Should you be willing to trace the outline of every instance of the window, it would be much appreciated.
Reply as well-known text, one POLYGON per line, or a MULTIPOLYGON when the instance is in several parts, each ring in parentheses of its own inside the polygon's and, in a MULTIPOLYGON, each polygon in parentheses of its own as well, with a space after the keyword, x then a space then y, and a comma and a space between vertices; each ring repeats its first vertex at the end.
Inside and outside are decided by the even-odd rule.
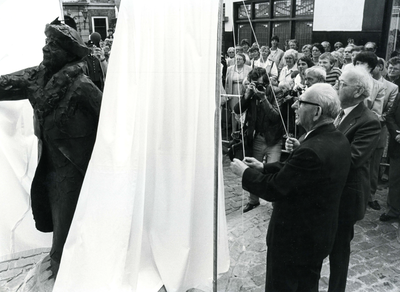
POLYGON ((270 45, 270 39, 272 35, 277 35, 280 39, 280 47, 282 50, 286 40, 297 38, 300 48, 305 44, 311 43, 313 19, 314 7, 314 0, 251 0, 244 3, 242 1, 234 3, 234 15, 236 15, 234 22, 234 27, 236 39, 236 43, 240 43, 242 39, 246 38, 252 43, 258 41, 259 45, 270 45), (249 17, 254 30, 254 34, 249 21, 249 17))
POLYGON ((255 6, 255 18, 262 18, 269 17, 270 4, 269 2, 266 2, 262 3, 256 3, 255 6))
POLYGON ((107 17, 94 17, 92 18, 93 24, 92 22, 94 32, 98 32, 101 36, 103 41, 107 36, 107 17))
POLYGON ((296 4, 295 15, 298 16, 312 16, 314 11, 314 1, 312 0, 296 0, 296 4))
POLYGON ((291 13, 291 0, 281 0, 279 1, 275 1, 273 7, 273 13, 274 17, 290 17, 291 13))
POLYGON ((400 51, 400 0, 393 0, 392 14, 391 18, 390 27, 387 46, 386 59, 387 60, 394 56, 398 55, 400 51))
POLYGON ((238 18, 241 19, 248 19, 248 14, 250 17, 251 13, 251 5, 240 5, 238 11, 238 18))

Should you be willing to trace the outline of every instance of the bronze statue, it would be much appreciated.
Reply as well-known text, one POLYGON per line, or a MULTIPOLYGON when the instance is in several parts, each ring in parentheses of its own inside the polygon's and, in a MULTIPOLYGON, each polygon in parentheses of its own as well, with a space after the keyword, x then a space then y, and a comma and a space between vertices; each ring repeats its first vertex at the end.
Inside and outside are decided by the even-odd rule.
POLYGON ((32 208, 36 226, 39 231, 46 232, 53 232, 53 240, 50 254, 53 277, 57 275, 63 249, 74 213, 82 184, 95 142, 102 95, 102 93, 83 72, 86 65, 82 58, 88 54, 89 50, 76 31, 67 25, 55 21, 45 26, 46 44, 43 48, 43 62, 37 66, 25 69, 11 74, 0 76, 0 100, 14 100, 29 99, 34 111, 34 130, 39 142, 39 153, 38 164, 31 187, 32 208))

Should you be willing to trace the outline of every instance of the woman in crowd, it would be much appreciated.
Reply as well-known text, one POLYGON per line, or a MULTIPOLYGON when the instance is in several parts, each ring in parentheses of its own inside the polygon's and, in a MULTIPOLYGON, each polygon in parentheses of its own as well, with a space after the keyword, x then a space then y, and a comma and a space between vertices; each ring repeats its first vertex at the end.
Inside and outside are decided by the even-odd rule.
POLYGON ((334 67, 338 67, 336 68, 342 69, 343 64, 344 60, 344 57, 342 53, 338 50, 336 51, 331 52, 331 55, 334 57, 335 61, 334 67))
POLYGON ((324 53, 325 51, 323 47, 320 43, 315 43, 313 44, 312 53, 312 60, 314 64, 314 65, 318 65, 319 61, 319 59, 320 55, 324 53))
POLYGON ((300 93, 303 92, 306 87, 305 82, 305 70, 313 66, 315 66, 314 65, 310 57, 304 56, 297 61, 297 65, 299 72, 299 73, 294 80, 294 84, 293 91, 300 93))
POLYGON ((283 60, 284 52, 278 47, 279 43, 279 37, 275 35, 271 37, 271 41, 270 54, 268 58, 272 61, 274 61, 277 66, 279 72, 283 66, 283 60))
POLYGON ((296 64, 297 60, 297 51, 296 51, 292 49, 288 49, 284 54, 284 58, 286 62, 286 66, 283 67, 279 75, 278 81, 279 81, 277 92, 281 92, 285 93, 293 88, 294 83, 294 79, 296 76, 296 72, 298 75, 298 69, 296 64))
POLYGON ((276 63, 273 61, 268 59, 269 53, 270 55, 270 50, 268 46, 263 46, 260 48, 261 56, 254 64, 256 67, 260 67, 266 69, 266 71, 270 78, 276 81, 278 77, 278 71, 276 63))
POLYGON ((307 44, 302 47, 302 51, 303 55, 308 57, 311 58, 312 58, 312 50, 313 46, 311 44, 307 44))
MULTIPOLYGON (((238 53, 235 57, 236 64, 228 67, 226 75, 226 79, 225 88, 227 94, 240 95, 244 93, 243 81, 246 80, 248 74, 251 70, 251 66, 245 65, 246 58, 244 54, 238 53)), ((230 110, 233 113, 233 109, 236 104, 239 100, 238 96, 234 96, 229 99, 228 104, 230 110)), ((232 132, 238 130, 238 123, 234 114, 232 115, 232 132)))

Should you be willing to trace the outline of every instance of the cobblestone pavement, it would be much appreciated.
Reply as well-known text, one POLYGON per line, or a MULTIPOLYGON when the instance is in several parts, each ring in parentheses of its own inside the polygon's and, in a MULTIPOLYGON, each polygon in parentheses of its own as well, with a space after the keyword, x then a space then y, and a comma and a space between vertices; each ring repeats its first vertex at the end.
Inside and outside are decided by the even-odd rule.
MULTIPOLYGON (((224 157, 225 204, 226 208, 229 244, 230 248, 231 263, 229 271, 221 276, 218 281, 218 292, 264 291, 266 255, 266 246, 265 241, 267 229, 272 209, 271 203, 262 200, 260 206, 242 216, 241 209, 247 202, 248 193, 242 191, 240 179, 230 171, 229 166, 230 162, 228 158, 224 157)), ((399 234, 399 222, 392 222, 384 223, 379 221, 380 214, 384 212, 387 192, 387 186, 380 185, 376 198, 383 207, 381 211, 368 210, 365 218, 355 226, 355 236, 352 242, 352 251, 346 292, 387 291, 391 292, 400 291, 400 243, 397 238, 399 234)), ((29 271, 41 259, 48 253, 48 249, 39 249, 16 254, 0 260, 0 292, 9 291, 16 291, 29 271)), ((320 292, 326 292, 329 273, 329 268, 327 260, 323 266, 320 284, 320 292)), ((191 289, 190 292, 201 292, 196 289, 191 289)), ((166 292, 163 287, 159 292, 166 292)))
MULTIPOLYGON (((272 208, 271 203, 261 200, 261 205, 253 210, 242 215, 241 206, 246 204, 248 193, 242 191, 240 179, 229 170, 230 160, 224 157, 224 170, 226 205, 227 221, 231 263, 229 271, 221 276, 218 281, 218 291, 234 292, 245 291, 264 291, 265 285, 266 244, 265 239, 272 208)), ((387 191, 387 185, 380 184, 376 197, 382 208, 379 212, 369 208, 364 219, 356 224, 354 238, 352 242, 352 248, 346 292, 390 291, 394 292, 400 291, 400 245, 399 222, 379 222, 379 217, 385 210, 387 191)), ((329 275, 329 262, 325 260, 321 273, 320 292, 326 292, 329 275)))

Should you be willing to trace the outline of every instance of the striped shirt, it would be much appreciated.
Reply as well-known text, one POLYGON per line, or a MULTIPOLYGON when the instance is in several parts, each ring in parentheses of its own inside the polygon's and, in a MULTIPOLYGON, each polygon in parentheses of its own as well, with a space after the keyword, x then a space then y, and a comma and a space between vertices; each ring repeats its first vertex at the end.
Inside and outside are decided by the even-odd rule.
POLYGON ((326 73, 326 83, 327 83, 333 86, 334 85, 335 85, 336 80, 338 80, 342 73, 342 71, 337 67, 333 67, 329 73, 326 73))

